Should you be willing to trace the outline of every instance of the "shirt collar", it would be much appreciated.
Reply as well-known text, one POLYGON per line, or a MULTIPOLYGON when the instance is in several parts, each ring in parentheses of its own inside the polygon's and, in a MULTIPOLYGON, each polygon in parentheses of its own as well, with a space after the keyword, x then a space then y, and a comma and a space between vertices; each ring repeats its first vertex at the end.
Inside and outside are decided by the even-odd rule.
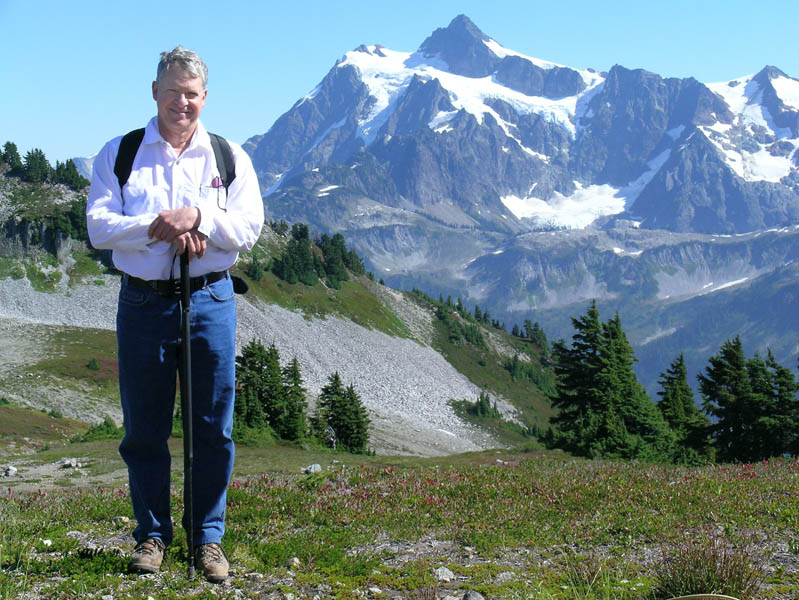
MULTIPOLYGON (((192 150, 198 147, 209 149, 211 148, 210 137, 203 125, 201 121, 198 120, 196 129, 188 146, 186 151, 192 150)), ((145 128, 144 138, 142 143, 146 144, 161 143, 168 143, 161 134, 158 127, 158 117, 154 116, 148 123, 145 128)))

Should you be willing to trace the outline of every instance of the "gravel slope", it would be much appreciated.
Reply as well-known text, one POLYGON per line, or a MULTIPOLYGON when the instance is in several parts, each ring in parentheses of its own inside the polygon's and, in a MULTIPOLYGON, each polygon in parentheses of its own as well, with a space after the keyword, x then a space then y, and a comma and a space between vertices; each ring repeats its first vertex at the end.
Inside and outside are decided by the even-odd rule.
MULTIPOLYGON (((311 319, 273 305, 266 305, 253 298, 238 296, 237 303, 239 322, 237 340, 240 347, 254 338, 261 340, 264 345, 275 344, 284 363, 297 356, 312 404, 330 374, 337 370, 345 385, 353 384, 371 415, 371 444, 379 454, 438 455, 484 449, 495 445, 491 438, 460 420, 448 405, 450 399, 476 399, 480 392, 430 347, 421 342, 391 337, 339 318, 311 319)), ((43 353, 49 331, 54 327, 71 326, 114 329, 119 279, 108 275, 104 286, 86 285, 53 294, 40 293, 32 289, 28 280, 0 280, 0 374, 7 397, 37 408, 57 408, 62 414, 93 422, 101 421, 107 414, 120 421, 118 406, 97 406, 97 401, 62 389, 49 390, 26 378, 25 365, 35 363, 43 353)), ((431 329, 430 316, 401 294, 385 290, 383 294, 388 305, 404 320, 419 339, 428 342, 431 329)))

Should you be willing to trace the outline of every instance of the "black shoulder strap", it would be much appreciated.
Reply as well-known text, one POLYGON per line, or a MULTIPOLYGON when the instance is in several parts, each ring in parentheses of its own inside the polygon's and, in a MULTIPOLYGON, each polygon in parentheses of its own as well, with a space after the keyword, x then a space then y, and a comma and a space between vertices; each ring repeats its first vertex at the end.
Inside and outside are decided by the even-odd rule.
MULTIPOLYGON (((135 157, 143 140, 145 129, 141 128, 130 132, 124 135, 121 141, 114 167, 114 172, 117 177, 121 190, 129 178, 135 157)), ((226 139, 214 133, 209 134, 218 169, 226 190, 235 178, 235 166, 231 148, 226 139)))
POLYGON ((209 133, 211 143, 216 160, 218 170, 223 181, 226 191, 236 176, 235 171, 235 167, 231 147, 225 138, 213 133, 209 133))
POLYGON ((114 172, 118 179, 119 185, 121 190, 129 178, 134 160, 144 136, 145 129, 141 128, 130 132, 124 135, 121 141, 114 167, 114 172))

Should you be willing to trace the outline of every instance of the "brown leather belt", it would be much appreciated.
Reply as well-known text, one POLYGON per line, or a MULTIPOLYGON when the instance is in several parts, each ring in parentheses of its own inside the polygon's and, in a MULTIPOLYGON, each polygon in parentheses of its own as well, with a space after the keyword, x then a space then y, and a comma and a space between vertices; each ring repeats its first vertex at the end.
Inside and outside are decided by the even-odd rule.
MULTIPOLYGON (((168 280, 145 280, 125 274, 124 277, 129 284, 149 289, 163 296, 176 296, 180 294, 180 279, 168 280)), ((220 280, 229 277, 229 272, 227 271, 213 272, 199 276, 190 278, 190 287, 191 293, 203 289, 207 286, 220 280)))

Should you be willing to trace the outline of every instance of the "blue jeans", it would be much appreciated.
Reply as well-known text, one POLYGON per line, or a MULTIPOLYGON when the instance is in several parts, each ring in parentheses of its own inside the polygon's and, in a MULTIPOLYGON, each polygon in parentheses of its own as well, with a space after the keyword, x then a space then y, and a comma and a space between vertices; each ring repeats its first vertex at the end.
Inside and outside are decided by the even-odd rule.
MULTIPOLYGON (((119 450, 128 468, 132 506, 138 524, 133 534, 137 542, 153 537, 169 544, 174 536, 170 512, 170 454, 167 441, 171 433, 176 389, 176 379, 181 353, 181 308, 179 298, 162 296, 151 290, 133 285, 123 280, 118 303, 117 326, 120 394, 126 433, 119 450)), ((231 436, 234 410, 236 317, 234 295, 230 278, 224 278, 192 294, 190 311, 192 396, 194 456, 193 469, 193 538, 196 545, 221 541, 225 527, 226 490, 231 476, 234 458, 234 446, 231 436)))

